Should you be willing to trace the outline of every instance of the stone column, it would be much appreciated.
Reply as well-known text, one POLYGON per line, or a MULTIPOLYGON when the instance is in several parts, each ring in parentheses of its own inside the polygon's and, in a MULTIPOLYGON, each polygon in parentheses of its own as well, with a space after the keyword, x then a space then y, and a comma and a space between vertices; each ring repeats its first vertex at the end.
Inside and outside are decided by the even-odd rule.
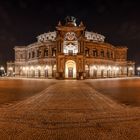
POLYGON ((48 78, 52 78, 52 65, 49 65, 48 70, 48 78))
POLYGON ((63 53, 63 41, 61 39, 60 44, 60 52, 63 53))
POLYGON ((38 75, 38 70, 39 69, 35 68, 35 76, 37 79, 38 75))
POLYGON ((41 71, 41 77, 44 78, 45 76, 45 69, 44 71, 45 66, 42 66, 41 71))

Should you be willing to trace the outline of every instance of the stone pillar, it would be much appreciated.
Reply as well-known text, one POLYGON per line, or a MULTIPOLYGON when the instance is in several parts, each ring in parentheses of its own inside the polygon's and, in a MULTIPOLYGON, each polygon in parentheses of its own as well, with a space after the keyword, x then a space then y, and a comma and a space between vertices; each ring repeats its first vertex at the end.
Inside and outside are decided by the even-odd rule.
POLYGON ((93 76, 93 69, 91 65, 89 67, 89 77, 92 78, 93 76))
POLYGON ((44 78, 45 77, 45 73, 44 66, 42 66, 41 71, 41 77, 44 78))
POLYGON ((52 78, 52 65, 49 65, 48 70, 48 78, 52 78))
POLYGON ((100 78, 101 77, 101 73, 100 66, 97 66, 97 78, 100 78))
POLYGON ((79 41, 78 44, 78 53, 81 53, 81 41, 79 41))
POLYGON ((50 58, 52 55, 52 46, 49 46, 50 58))
POLYGON ((63 53, 63 41, 60 41, 60 52, 63 53))
POLYGON ((79 49, 78 47, 79 51, 78 49, 79 53, 83 53, 84 51, 84 42, 82 38, 79 40, 78 39, 79 43, 79 49))
POLYGON ((35 72, 35 77, 38 78, 38 69, 36 67, 35 72))
POLYGON ((20 68, 21 67, 17 66, 15 68, 15 76, 18 76, 16 77, 20 76, 20 68))

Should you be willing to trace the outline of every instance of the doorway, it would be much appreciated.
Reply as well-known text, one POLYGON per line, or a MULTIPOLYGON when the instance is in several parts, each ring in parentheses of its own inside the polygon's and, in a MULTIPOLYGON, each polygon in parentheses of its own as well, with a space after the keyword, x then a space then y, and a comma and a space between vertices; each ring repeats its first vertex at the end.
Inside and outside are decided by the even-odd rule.
POLYGON ((73 78, 73 69, 74 68, 70 67, 68 69, 68 78, 73 78))
POLYGON ((71 60, 68 60, 65 64, 65 78, 76 78, 76 65, 75 61, 71 60))

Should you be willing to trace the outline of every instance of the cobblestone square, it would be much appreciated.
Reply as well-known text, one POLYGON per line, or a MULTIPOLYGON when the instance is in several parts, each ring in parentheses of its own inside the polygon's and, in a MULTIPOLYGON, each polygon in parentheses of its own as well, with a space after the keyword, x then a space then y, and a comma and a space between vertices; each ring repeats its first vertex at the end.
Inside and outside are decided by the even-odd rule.
POLYGON ((8 104, 0 107, 0 139, 3 140, 113 140, 136 140, 140 139, 140 111, 139 107, 134 107, 132 108, 118 103, 97 91, 89 84, 87 84, 87 81, 81 80, 82 81, 72 80, 56 81, 55 79, 52 84, 48 84, 48 86, 43 90, 41 92, 27 98, 14 103, 8 104))

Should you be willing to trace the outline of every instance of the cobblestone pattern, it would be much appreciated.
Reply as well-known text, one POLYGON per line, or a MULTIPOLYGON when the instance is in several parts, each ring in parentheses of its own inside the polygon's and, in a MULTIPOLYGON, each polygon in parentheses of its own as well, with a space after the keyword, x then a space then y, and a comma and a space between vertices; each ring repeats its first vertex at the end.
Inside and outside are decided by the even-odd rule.
POLYGON ((95 90, 90 86, 84 83, 84 81, 60 81, 55 84, 49 87, 43 91, 23 101, 5 106, 0 108, 0 139, 3 140, 110 140, 114 139, 119 140, 135 140, 140 139, 140 108, 129 108, 125 106, 120 105, 95 90))

